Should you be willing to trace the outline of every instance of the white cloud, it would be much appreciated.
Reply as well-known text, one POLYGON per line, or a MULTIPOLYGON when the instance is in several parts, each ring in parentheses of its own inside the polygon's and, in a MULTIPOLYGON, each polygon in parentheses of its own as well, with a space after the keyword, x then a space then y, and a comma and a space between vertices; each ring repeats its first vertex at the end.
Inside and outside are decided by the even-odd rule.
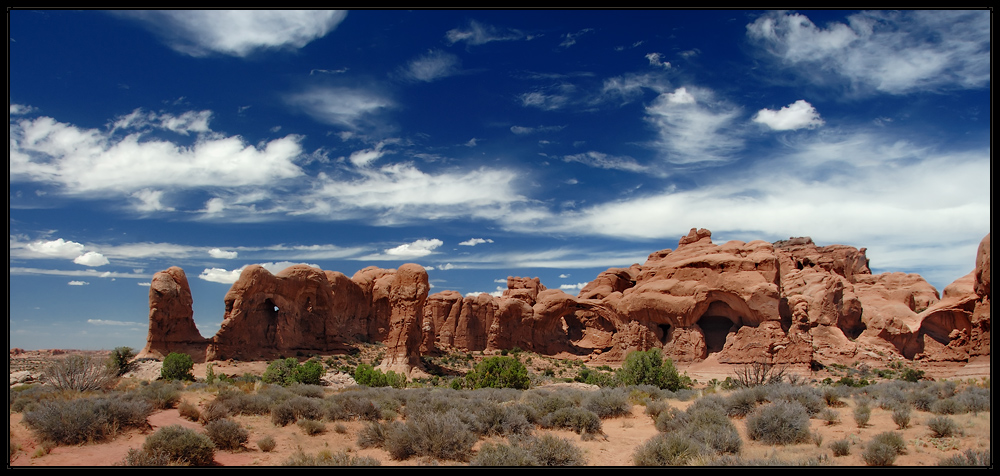
POLYGON ((13 116, 14 115, 21 115, 28 114, 37 110, 34 107, 25 105, 17 104, 11 104, 9 107, 9 114, 13 116))
POLYGON ((100 278, 110 278, 113 280, 116 278, 151 278, 150 274, 131 274, 122 272, 100 271, 91 269, 81 270, 67 270, 49 269, 18 267, 10 267, 9 271, 11 275, 38 275, 79 277, 100 278))
POLYGON ((426 256, 432 253, 433 250, 444 244, 440 239, 421 239, 413 242, 405 244, 392 248, 383 250, 388 255, 400 258, 414 258, 426 256))
POLYGON ((663 56, 659 53, 654 52, 648 54, 645 56, 648 60, 650 65, 658 67, 665 69, 669 69, 672 65, 670 63, 662 60, 663 56))
POLYGON ((244 57, 259 49, 280 48, 300 48, 334 30, 348 13, 342 11, 245 10, 226 11, 221 10, 170 10, 166 11, 132 11, 119 14, 140 20, 152 30, 164 36, 170 47, 182 53, 198 57, 216 53, 244 57))
POLYGON ((380 141, 371 149, 366 149, 354 152, 350 155, 349 159, 351 163, 358 167, 365 167, 382 157, 386 153, 382 150, 386 145, 396 141, 380 141))
POLYGON ((221 249, 217 248, 213 248, 208 252, 211 257, 221 259, 234 259, 238 257, 238 252, 234 251, 225 251, 221 249))
POLYGON ((103 266, 109 264, 109 260, 99 252, 89 251, 73 260, 75 263, 86 266, 93 267, 103 266))
POLYGON ((438 266, 438 269, 443 270, 459 269, 464 268, 464 266, 454 265, 451 263, 446 263, 446 264, 438 266))
POLYGON ((805 128, 811 129, 823 125, 824 121, 820 118, 819 114, 812 105, 804 100, 799 100, 790 105, 783 107, 777 111, 766 109, 762 109, 756 113, 752 120, 754 122, 762 124, 774 130, 795 130, 805 128))
POLYGON ((77 286, 89 285, 91 283, 84 281, 73 280, 68 282, 68 285, 77 286))
POLYGON ((560 274, 559 277, 560 278, 564 279, 570 277, 570 274, 560 274))
POLYGON ((201 135, 188 147, 157 139, 142 140, 143 133, 132 133, 123 137, 93 129, 82 129, 72 125, 58 122, 49 117, 12 121, 10 125, 10 172, 12 181, 35 181, 59 184, 69 193, 115 192, 141 192, 136 197, 148 208, 161 206, 153 188, 191 188, 207 186, 236 187, 250 185, 271 185, 277 180, 299 176, 303 173, 293 161, 302 153, 298 136, 287 136, 256 147, 247 144, 238 136, 224 137, 208 134, 201 135))
POLYGON ((536 133, 541 132, 556 132, 562 130, 567 126, 545 126, 531 127, 519 126, 515 125, 510 128, 511 132, 518 135, 524 135, 536 133))
MULTIPOLYGON (((83 254, 85 248, 83 244, 58 238, 60 239, 45 241, 38 241, 25 245, 27 249, 43 255, 61 258, 72 259, 77 257, 83 254)), ((14 248, 15 244, 12 239, 11 247, 14 248)))
POLYGON ((464 29, 454 29, 450 30, 446 33, 446 37, 449 43, 453 44, 464 40, 468 45, 479 45, 495 41, 508 41, 524 39, 531 39, 531 37, 517 30, 511 29, 502 29, 488 25, 483 25, 475 21, 470 21, 469 26, 464 29))
POLYGON ((132 193, 130 196, 136 199, 138 202, 135 206, 135 210, 142 212, 167 211, 173 211, 174 208, 166 206, 161 203, 164 193, 162 190, 143 189, 132 193))
POLYGON ((286 101, 291 105, 301 110, 318 121, 329 124, 342 126, 352 130, 359 130, 376 126, 376 116, 381 112, 393 106, 393 102, 386 98, 374 92, 343 87, 313 87, 300 92, 286 96, 286 101))
POLYGON ((576 39, 586 34, 594 31, 594 28, 586 28, 574 33, 567 33, 563 35, 564 40, 560 43, 560 47, 568 48, 576 43, 576 39))
POLYGON ((658 129, 660 138, 658 145, 665 153, 664 159, 669 162, 683 164, 702 162, 717 162, 731 159, 733 154, 743 146, 743 140, 738 131, 733 130, 733 123, 740 113, 740 109, 723 101, 716 100, 710 89, 679 87, 674 92, 661 94, 646 110, 646 119, 658 129))
POLYGON ((151 282, 138 282, 137 284, 140 286, 148 287, 151 286, 151 282))
POLYGON ((455 55, 437 50, 432 50, 427 53, 409 62, 404 73, 407 78, 417 81, 430 82, 459 73, 459 59, 455 55))
POLYGON ((904 94, 914 91, 988 87, 990 82, 991 12, 986 10, 891 11, 862 12, 850 15, 845 23, 831 22, 824 28, 816 26, 807 16, 798 13, 770 12, 747 26, 747 35, 787 66, 795 67, 798 73, 814 82, 823 83, 834 81, 846 82, 851 89, 866 92, 873 90, 891 94, 904 94))
POLYGON ((590 283, 588 282, 582 282, 584 283, 570 284, 566 284, 560 285, 559 289, 566 291, 578 291, 582 289, 590 283))
POLYGON ((459 243, 459 245, 466 246, 474 246, 478 244, 492 243, 495 242, 491 239, 473 238, 459 243))
POLYGON ((127 115, 119 117, 111 126, 112 132, 121 129, 140 129, 150 127, 172 131, 182 135, 188 135, 192 132, 199 133, 206 133, 212 131, 208 125, 213 113, 209 110, 197 111, 187 111, 178 116, 167 113, 158 114, 153 112, 145 112, 140 108, 127 115))
MULTIPOLYGON (((203 280, 211 282, 226 284, 232 284, 236 282, 245 268, 250 265, 248 265, 232 270, 228 270, 221 268, 206 268, 198 277, 203 280)), ((274 262, 256 263, 264 268, 272 274, 276 274, 291 266, 295 265, 304 264, 314 268, 321 269, 319 265, 306 263, 283 261, 281 262, 274 262)))
POLYGON ((618 157, 594 151, 590 151, 585 153, 565 156, 562 158, 566 162, 576 162, 584 164, 591 167, 606 169, 621 170, 633 172, 648 172, 650 168, 636 162, 633 158, 625 156, 618 157))

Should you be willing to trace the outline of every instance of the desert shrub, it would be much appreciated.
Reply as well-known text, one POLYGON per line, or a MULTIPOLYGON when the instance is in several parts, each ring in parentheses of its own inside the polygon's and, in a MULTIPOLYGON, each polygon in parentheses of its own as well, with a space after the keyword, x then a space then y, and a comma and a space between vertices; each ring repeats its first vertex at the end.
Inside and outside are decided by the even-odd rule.
POLYGON ((160 381, 155 381, 138 389, 138 395, 150 403, 156 410, 169 409, 175 407, 180 400, 182 385, 176 382, 160 381))
POLYGON ((37 434, 40 440, 47 440, 66 445, 80 444, 90 441, 101 441, 114 436, 117 431, 143 427, 152 409, 149 403, 140 399, 116 397, 95 397, 70 400, 53 400, 40 403, 37 408, 24 414, 22 421, 37 434))
POLYGON ((825 422, 826 425, 833 425, 840 422, 839 416, 839 412, 830 408, 826 408, 819 413, 818 417, 825 422))
POLYGON ((822 398, 827 406, 836 408, 847 405, 842 400, 845 396, 844 387, 836 386, 824 386, 821 391, 822 398))
POLYGON ((9 407, 11 412, 20 413, 37 409, 39 402, 57 399, 61 397, 63 392, 49 385, 24 385, 17 387, 12 387, 9 392, 9 407))
POLYGON ((463 385, 467 388, 473 389, 484 388, 503 388, 526 389, 531 385, 525 365, 514 357, 494 356, 485 359, 476 365, 475 369, 465 375, 463 385))
POLYGON ((180 416, 187 419, 191 421, 198 421, 201 417, 201 413, 196 405, 186 402, 182 402, 178 407, 178 409, 180 416))
POLYGON ((171 353, 164 358, 161 370, 161 378, 165 380, 178 380, 193 381, 194 378, 191 372, 193 365, 193 361, 190 355, 181 353, 171 353))
POLYGON ((729 417, 744 417, 755 409, 757 405, 765 401, 767 396, 766 392, 763 387, 741 388, 731 393, 725 400, 726 412, 729 417))
POLYGON ((364 394, 357 392, 345 392, 345 393, 334 395, 326 399, 326 418, 331 421, 348 421, 353 420, 376 421, 383 417, 380 409, 370 397, 364 394))
POLYGON ((989 449, 984 450, 966 449, 963 453, 942 459, 939 464, 941 466, 975 466, 988 467, 992 466, 991 453, 989 449))
POLYGON ((382 387, 405 388, 407 384, 405 375, 398 374, 393 371, 388 371, 388 373, 382 373, 381 369, 376 369, 372 366, 368 364, 359 364, 354 372, 353 377, 357 384, 375 388, 382 387))
POLYGON ((689 418, 687 413, 673 408, 668 408, 657 415, 654 421, 654 425, 657 430, 662 433, 669 433, 681 430, 687 426, 689 422, 689 418))
POLYGON ((909 394, 907 399, 909 403, 913 405, 914 408, 920 411, 930 411, 931 405, 938 400, 937 396, 928 390, 924 389, 914 391, 909 394))
POLYGON ((264 387, 261 391, 255 394, 249 394, 240 392, 229 398, 224 399, 224 403, 230 414, 235 415, 264 415, 269 414, 273 405, 286 400, 291 397, 277 399, 271 392, 266 392, 264 387))
POLYGON ((541 421, 542 426, 548 428, 563 428, 570 429, 579 434, 592 436, 602 433, 602 428, 601 421, 597 414, 589 410, 575 406, 561 408, 543 417, 541 421))
POLYGON ((685 465, 704 453, 704 448, 696 441, 686 436, 679 434, 660 434, 648 440, 633 453, 633 461, 636 466, 676 466, 685 465))
POLYGON ((529 420, 537 422, 546 415, 562 408, 575 406, 576 404, 570 397, 569 392, 551 392, 547 390, 533 390, 522 393, 521 401, 532 410, 532 415, 529 415, 529 420))
POLYGON ((576 377, 574 377, 574 381, 585 383, 592 385, 596 385, 600 387, 612 387, 617 385, 617 381, 613 373, 585 368, 580 369, 576 377))
POLYGON ((991 397, 989 389, 969 386, 966 390, 961 393, 957 394, 954 398, 959 406, 966 409, 966 411, 975 413, 987 411, 991 410, 991 397))
POLYGON ((204 409, 200 413, 200 421, 206 423, 230 417, 230 413, 229 408, 225 402, 222 402, 217 399, 212 401, 205 405, 204 409))
POLYGON ((795 402, 777 401, 762 406, 746 417, 748 436, 753 440, 761 441, 767 444, 791 444, 805 442, 810 439, 809 417, 806 408, 795 402))
POLYGON ((862 458, 868 466, 891 466, 898 455, 902 454, 905 450, 905 442, 899 433, 891 432, 886 432, 875 435, 862 452, 862 458))
POLYGON ((172 425, 161 428, 147 438, 143 446, 143 450, 151 454, 159 452, 166 454, 172 462, 181 462, 196 466, 205 466, 213 463, 215 450, 215 446, 210 438, 204 434, 176 425, 172 425))
POLYGON ((894 409, 892 413, 892 421, 896 424, 898 429, 904 429, 908 428, 910 424, 910 420, 911 410, 909 406, 902 406, 894 409))
POLYGON ((54 362, 47 366, 40 377, 40 381, 61 390, 82 391, 104 390, 112 388, 118 381, 116 370, 109 367, 104 359, 78 355, 70 355, 64 359, 54 362))
POLYGON ((672 408, 666 401, 660 400, 653 401, 648 399, 645 403, 645 408, 644 413, 651 418, 654 422, 661 412, 668 411, 672 408))
POLYGON ((217 448, 225 450, 236 450, 244 446, 249 441, 249 433, 236 422, 228 419, 221 419, 208 423, 205 427, 207 436, 210 438, 217 448))
POLYGON ((528 436, 512 438, 509 444, 497 443, 485 443, 469 465, 478 466, 580 466, 586 463, 582 451, 570 441, 550 434, 539 437, 528 436))
POLYGON ((272 436, 268 435, 257 440, 257 445, 259 449, 263 452, 271 452, 276 446, 276 442, 272 436))
POLYGON ((850 454, 850 449, 851 443, 849 439, 842 439, 831 442, 830 447, 834 456, 837 457, 846 456, 850 454))
POLYGON ((487 442, 483 444, 469 465, 474 466, 505 467, 528 466, 539 466, 538 462, 530 450, 522 445, 487 442))
POLYGON ((325 395, 324 389, 321 385, 313 384, 309 384, 297 382, 286 388, 291 393, 300 396, 310 398, 323 398, 325 395))
POLYGON ((938 400, 931 404, 930 411, 939 415, 950 415, 966 413, 968 412, 968 408, 956 397, 950 397, 938 400))
POLYGON ((380 466, 381 462, 377 458, 351 455, 345 451, 341 451, 336 453, 330 453, 327 449, 319 452, 316 456, 307 455, 300 451, 297 452, 281 464, 284 466, 332 466, 345 467, 349 466, 353 467, 362 466, 380 466))
POLYGON ((148 467, 167 466, 173 463, 168 454, 161 452, 155 452, 151 453, 140 449, 131 448, 128 452, 124 459, 117 464, 118 466, 141 467, 148 467))
POLYGON ((431 412, 419 416, 402 424, 390 425, 385 441, 384 447, 393 459, 404 460, 412 456, 430 456, 442 459, 461 461, 467 461, 471 455, 473 446, 478 439, 468 426, 450 413, 443 414, 431 412))
POLYGON ((297 425, 301 428, 304 434, 311 436, 313 436, 324 433, 326 429, 325 425, 321 422, 316 420, 308 419, 301 419, 297 421, 297 425))
POLYGON ((957 423, 952 419, 946 416, 936 416, 927 421, 927 426, 935 437, 939 438, 952 436, 959 433, 960 429, 957 423))
POLYGON ((117 347, 113 350, 108 359, 108 365, 113 369, 114 369, 117 376, 121 376, 131 371, 134 367, 132 360, 136 354, 130 347, 125 346, 121 347, 117 347))
POLYGON ((318 420, 322 419, 324 413, 322 404, 317 400, 304 397, 296 396, 274 406, 271 410, 271 419, 273 424, 280 426, 284 426, 290 423, 293 423, 301 419, 318 420))
POLYGON ((287 358, 273 361, 269 364, 263 375, 262 380, 266 383, 276 384, 284 386, 290 386, 298 383, 310 385, 319 385, 322 377, 325 372, 322 363, 315 360, 310 360, 301 364, 294 358, 287 358))
POLYGON ((858 404, 855 408, 853 412, 853 416, 855 421, 858 428, 862 428, 866 427, 870 419, 871 415, 871 408, 866 404, 858 404))
POLYGON ((767 386, 767 399, 771 401, 781 400, 800 403, 807 411, 810 417, 819 413, 826 405, 820 393, 814 388, 806 386, 797 386, 789 384, 776 384, 767 386))
POLYGON ((668 389, 675 392, 692 386, 692 380, 686 375, 681 375, 676 369, 671 359, 663 359, 659 349, 654 348, 647 351, 634 351, 628 354, 622 366, 616 373, 616 377, 622 385, 652 385, 662 389, 668 389))
POLYGON ((773 363, 757 361, 739 368, 735 372, 732 381, 733 387, 742 387, 746 388, 779 383, 783 381, 785 376, 786 368, 782 366, 775 366, 773 363))
POLYGON ((380 448, 384 446, 389 429, 389 424, 378 422, 369 422, 359 431, 357 443, 360 448, 380 448))
POLYGON ((508 405, 501 405, 491 402, 485 402, 485 404, 479 405, 473 410, 474 420, 472 424, 476 433, 485 436, 502 436, 531 434, 535 426, 530 423, 524 413, 508 405))
POLYGON ((593 412, 603 419, 617 417, 631 414, 631 405, 629 401, 628 394, 622 389, 604 389, 602 388, 590 394, 583 402, 583 407, 593 412))
POLYGON ((736 427, 722 410, 711 408, 705 408, 687 412, 689 421, 686 427, 685 434, 705 446, 719 453, 739 453, 742 447, 742 440, 736 427))

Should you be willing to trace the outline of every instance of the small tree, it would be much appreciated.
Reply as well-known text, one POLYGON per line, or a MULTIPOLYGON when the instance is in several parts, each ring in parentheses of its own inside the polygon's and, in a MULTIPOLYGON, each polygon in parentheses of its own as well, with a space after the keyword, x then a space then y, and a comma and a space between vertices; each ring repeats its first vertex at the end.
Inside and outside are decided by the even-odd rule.
POLYGON ((469 372, 465 377, 465 385, 472 389, 481 388, 504 388, 527 389, 530 383, 526 367, 518 359, 511 357, 498 356, 485 359, 476 366, 474 370, 469 372))
POLYGON ((310 360, 300 365, 295 358, 278 359, 270 363, 263 376, 264 383, 272 383, 286 386, 298 383, 315 385, 319 385, 321 377, 326 373, 321 362, 310 360))
POLYGON ((191 371, 193 367, 193 361, 190 355, 181 353, 171 353, 164 359, 161 371, 161 378, 167 380, 184 380, 193 381, 194 377, 191 371))
POLYGON ((616 374, 617 378, 622 385, 651 385, 673 391, 692 387, 692 381, 688 376, 679 374, 671 359, 663 359, 658 348, 645 351, 635 351, 628 354, 625 361, 616 374))
POLYGON ((116 371, 117 375, 121 376, 134 369, 134 364, 132 360, 136 355, 132 348, 125 346, 121 347, 116 347, 112 352, 109 358, 109 366, 116 371))

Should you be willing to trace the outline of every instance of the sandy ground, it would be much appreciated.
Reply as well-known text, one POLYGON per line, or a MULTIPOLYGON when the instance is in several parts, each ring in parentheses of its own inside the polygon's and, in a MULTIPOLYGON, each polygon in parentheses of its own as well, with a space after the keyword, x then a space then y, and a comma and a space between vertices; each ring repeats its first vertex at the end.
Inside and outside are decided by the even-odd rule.
MULTIPOLYGON (((404 461, 395 461, 382 449, 359 449, 356 442, 363 422, 326 422, 327 432, 314 436, 307 436, 295 425, 280 427, 273 425, 268 416, 240 416, 233 418, 250 431, 250 443, 241 451, 216 451, 215 462, 221 466, 279 466, 298 450, 313 455, 325 449, 334 452, 344 450, 356 455, 376 457, 384 466, 455 465, 464 463, 415 457, 404 461), (271 436, 278 442, 275 451, 265 453, 258 449, 255 442, 265 436, 271 436)), ((898 431, 889 412, 874 407, 869 426, 857 429, 852 416, 853 401, 847 400, 847 406, 836 409, 842 420, 833 426, 817 419, 811 420, 812 429, 822 437, 820 446, 813 443, 773 447, 756 443, 748 439, 743 419, 734 420, 744 440, 742 458, 763 458, 775 455, 784 461, 795 461, 825 455, 827 464, 838 466, 863 466, 862 445, 873 436, 884 431, 898 431), (833 457, 829 443, 844 438, 854 441, 849 456, 833 457)), ((176 409, 155 412, 148 420, 149 428, 125 433, 108 442, 75 446, 57 446, 46 455, 39 452, 40 442, 21 422, 22 414, 10 413, 10 440, 20 446, 10 466, 110 466, 122 461, 130 448, 140 448, 148 435, 160 427, 176 424, 200 430, 201 424, 182 419, 176 409)), ((932 439, 926 423, 934 414, 913 411, 910 428, 901 431, 907 444, 907 452, 895 461, 898 466, 937 465, 941 459, 968 449, 989 449, 991 432, 990 412, 952 416, 962 429, 962 437, 932 439)), ((643 413, 644 407, 635 405, 630 416, 604 420, 603 429, 606 437, 588 441, 569 431, 536 430, 536 434, 550 432, 570 440, 584 451, 588 466, 631 466, 634 449, 657 433, 652 420, 643 413)), ((936 378, 980 381, 991 376, 988 357, 969 364, 926 366, 925 371, 936 378)), ((733 374, 734 367, 709 361, 677 366, 703 384, 713 378, 721 381, 733 374)), ((250 371, 259 375, 266 369, 266 362, 244 362, 240 363, 216 363, 214 372, 235 375, 250 371)), ((203 391, 183 393, 184 401, 202 406, 215 397, 203 391)), ((827 375, 810 373, 808 368, 789 369, 807 380, 820 380, 827 375)), ((670 405, 684 410, 690 403, 669 399, 670 405)), ((204 376, 205 364, 195 366, 195 376, 204 376)), ((485 442, 479 441, 476 450, 485 442)))

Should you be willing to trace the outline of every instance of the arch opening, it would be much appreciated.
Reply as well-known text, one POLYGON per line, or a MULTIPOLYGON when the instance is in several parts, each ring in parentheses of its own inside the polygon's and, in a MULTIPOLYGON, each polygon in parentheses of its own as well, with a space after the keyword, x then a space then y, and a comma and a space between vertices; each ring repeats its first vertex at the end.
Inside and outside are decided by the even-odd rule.
POLYGON ((711 302, 704 313, 697 321, 697 325, 701 328, 708 353, 713 353, 722 351, 726 342, 728 335, 736 330, 743 325, 744 318, 728 304, 720 300, 711 302))

